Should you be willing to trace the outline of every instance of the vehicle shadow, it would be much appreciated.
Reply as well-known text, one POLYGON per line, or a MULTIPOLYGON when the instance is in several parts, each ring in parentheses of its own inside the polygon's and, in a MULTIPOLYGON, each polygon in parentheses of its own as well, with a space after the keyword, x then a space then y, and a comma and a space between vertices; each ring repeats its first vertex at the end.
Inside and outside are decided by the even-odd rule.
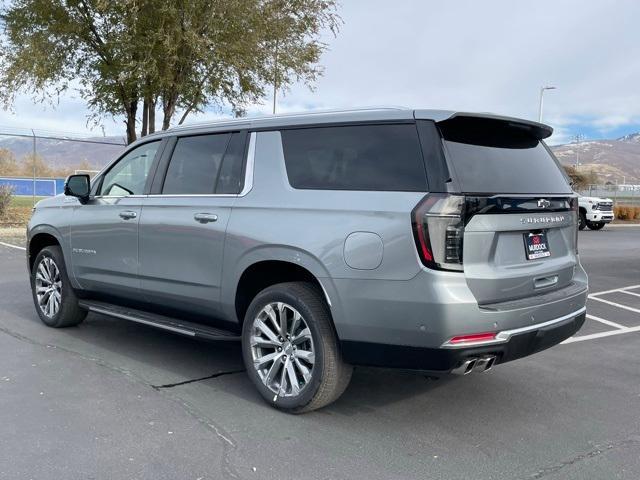
MULTIPOLYGON (((0 321, 0 325, 36 343, 58 347, 134 376, 151 387, 180 384, 170 388, 175 394, 184 395, 198 408, 209 409, 210 403, 231 410, 240 409, 243 405, 247 416, 267 410, 278 417, 285 415, 276 412, 262 400, 245 373, 240 373, 244 368, 240 346, 234 342, 211 342, 185 337, 142 325, 97 314, 89 314, 84 323, 77 327, 62 329, 52 329, 42 325, 29 301, 3 303, 3 310, 11 315, 12 321, 0 321)), ((319 411, 304 416, 311 419, 318 415, 342 417, 359 416, 379 412, 396 404, 417 415, 429 418, 435 411, 468 413, 478 402, 487 401, 503 409, 512 407, 504 403, 505 398, 519 397, 518 402, 525 403, 532 390, 519 380, 516 385, 496 378, 495 374, 473 374, 463 379, 450 376, 436 379, 422 373, 380 368, 355 367, 350 385, 338 401, 319 411)), ((515 372, 523 370, 514 365, 510 370, 515 372)))
MULTIPOLYGON (((63 329, 51 329, 41 323, 31 305, 22 302, 3 305, 3 309, 17 318, 7 328, 35 342, 62 348, 120 370, 125 370, 152 386, 159 386, 192 381, 227 372, 237 372, 244 369, 240 344, 235 342, 212 342, 181 336, 150 327, 91 313, 80 326, 63 329)), ((336 408, 347 415, 351 404, 365 393, 372 408, 399 401, 415 395, 420 395, 449 382, 447 378, 437 380, 417 372, 361 367, 355 367, 350 385, 336 408)), ((243 373, 229 385, 229 394, 235 394, 253 402, 264 403, 243 373)))

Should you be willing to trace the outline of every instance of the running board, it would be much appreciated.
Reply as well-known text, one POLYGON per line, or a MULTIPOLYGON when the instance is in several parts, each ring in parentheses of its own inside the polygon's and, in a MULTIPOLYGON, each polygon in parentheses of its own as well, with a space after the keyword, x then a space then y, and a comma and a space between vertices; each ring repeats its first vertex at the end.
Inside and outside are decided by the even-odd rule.
POLYGON ((94 301, 80 300, 79 306, 93 312, 154 327, 188 336, 202 338, 209 340, 224 341, 240 341, 241 337, 233 332, 198 323, 186 321, 161 315, 102 302, 94 301))

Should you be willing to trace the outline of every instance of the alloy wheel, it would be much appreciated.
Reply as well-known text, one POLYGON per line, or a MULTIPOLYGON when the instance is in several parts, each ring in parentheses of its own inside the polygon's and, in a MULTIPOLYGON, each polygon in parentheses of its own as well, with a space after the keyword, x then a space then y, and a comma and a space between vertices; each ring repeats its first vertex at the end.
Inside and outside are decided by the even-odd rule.
POLYGON ((314 345, 311 333, 306 321, 296 309, 284 302, 274 302, 266 305, 253 320, 250 342, 253 364, 263 384, 278 396, 289 397, 296 397, 309 384, 312 378, 315 361, 314 345))
POLYGON ((35 292, 39 308, 44 315, 49 318, 54 318, 60 310, 62 297, 62 282, 59 268, 51 257, 46 256, 41 259, 36 271, 35 284, 35 292))

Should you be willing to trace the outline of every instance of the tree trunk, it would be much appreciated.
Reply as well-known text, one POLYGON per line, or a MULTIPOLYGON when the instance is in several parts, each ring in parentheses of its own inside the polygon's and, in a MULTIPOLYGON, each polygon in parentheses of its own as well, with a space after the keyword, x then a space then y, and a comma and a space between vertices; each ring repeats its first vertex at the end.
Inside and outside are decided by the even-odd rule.
POLYGON ((162 130, 166 130, 170 127, 170 123, 175 111, 177 99, 177 94, 171 93, 168 97, 164 99, 163 110, 163 117, 162 130))
POLYGON ((148 97, 145 97, 143 101, 142 123, 141 130, 141 137, 143 137, 147 135, 148 131, 148 122, 150 102, 148 97))
POLYGON ((127 103, 126 107, 127 113, 126 125, 127 133, 127 143, 129 144, 133 142, 137 139, 136 130, 136 116, 138 104, 137 100, 132 100, 127 103))
POLYGON ((156 111, 157 97, 152 97, 150 101, 148 117, 148 130, 150 134, 155 132, 155 115, 156 111))
POLYGON ((179 121, 178 125, 182 125, 185 120, 189 114, 193 109, 193 104, 192 104, 185 110, 182 116, 179 121))

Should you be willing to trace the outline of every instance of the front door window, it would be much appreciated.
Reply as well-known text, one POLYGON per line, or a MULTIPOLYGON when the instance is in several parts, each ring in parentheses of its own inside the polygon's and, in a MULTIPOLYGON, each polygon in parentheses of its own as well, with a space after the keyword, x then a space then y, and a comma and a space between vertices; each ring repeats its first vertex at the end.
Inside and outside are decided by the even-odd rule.
POLYGON ((154 158, 159 146, 160 141, 154 141, 140 146, 132 150, 121 159, 104 175, 99 195, 106 196, 119 196, 142 195, 154 158))

